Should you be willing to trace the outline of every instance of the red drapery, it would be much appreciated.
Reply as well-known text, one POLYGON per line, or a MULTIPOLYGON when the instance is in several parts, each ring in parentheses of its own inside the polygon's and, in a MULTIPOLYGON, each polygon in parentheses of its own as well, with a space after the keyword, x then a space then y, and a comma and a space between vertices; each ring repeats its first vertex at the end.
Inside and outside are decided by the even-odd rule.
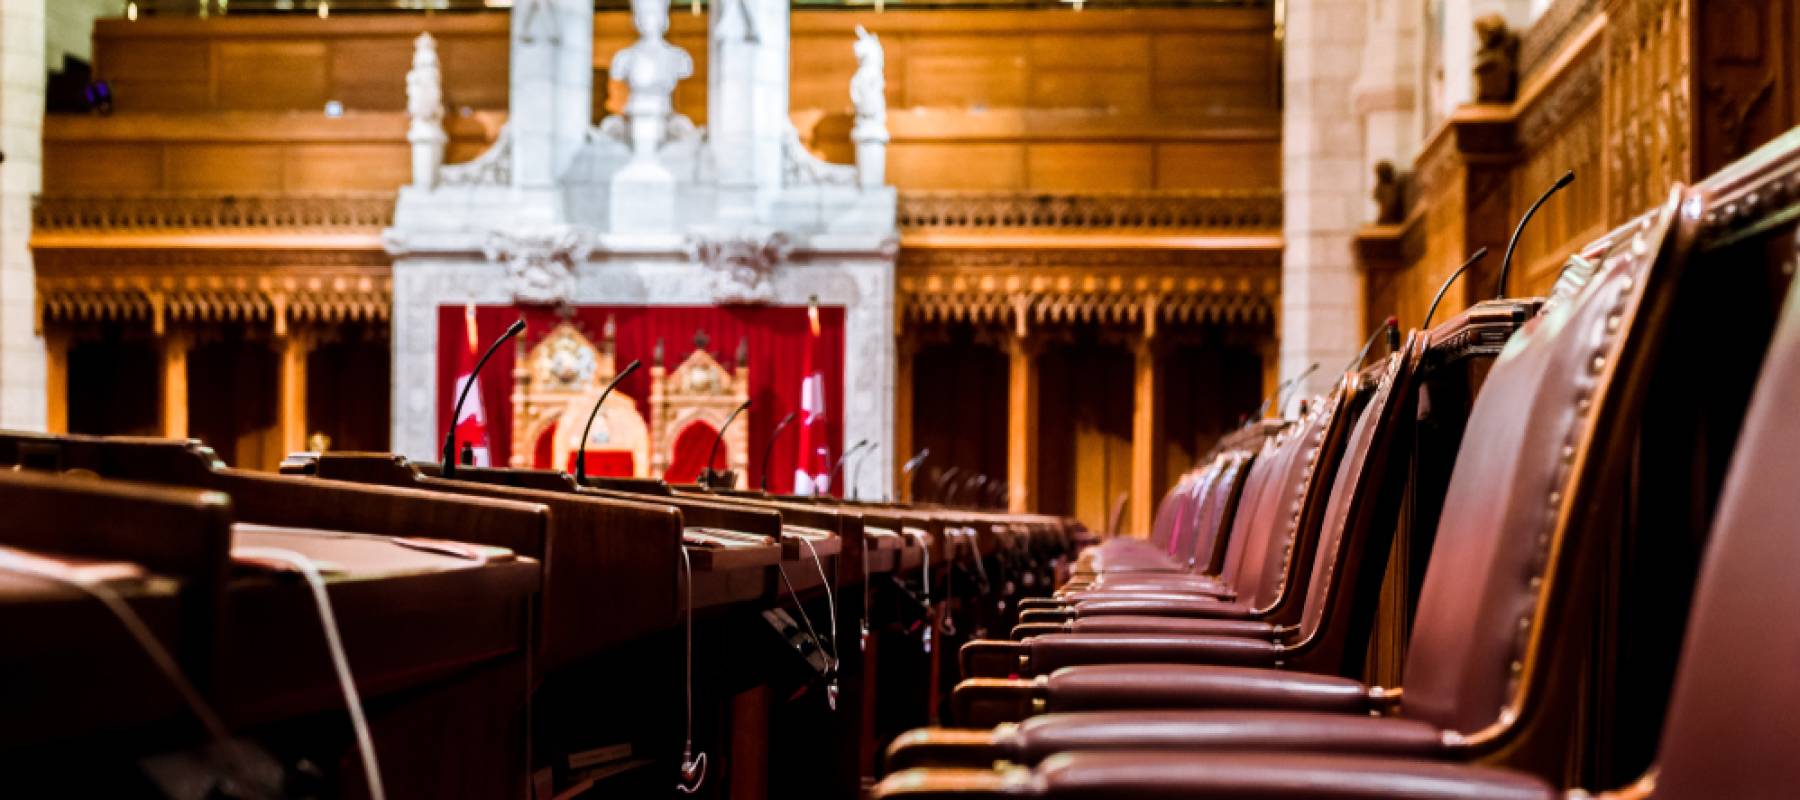
MULTIPOLYGON (((799 407, 801 379, 800 349, 809 328, 804 306, 576 306, 573 321, 598 345, 609 313, 615 319, 617 366, 642 358, 646 367, 626 379, 618 389, 634 398, 648 421, 649 363, 658 338, 665 344, 665 366, 672 370, 692 351, 695 332, 704 330, 709 337, 708 352, 728 368, 734 365, 739 342, 747 340, 752 408, 737 424, 749 423, 749 486, 758 487, 769 434, 777 421, 799 407)), ((828 415, 827 440, 833 460, 841 453, 844 367, 844 309, 840 306, 820 307, 822 336, 818 365, 825 378, 827 408, 838 411, 828 415)), ((480 388, 488 416, 488 436, 496 464, 504 464, 511 452, 511 376, 516 354, 510 344, 497 352, 484 369, 480 388)), ((439 307, 437 407, 439 432, 452 411, 456 344, 467 345, 463 305, 439 307)), ((562 320, 549 308, 478 305, 476 317, 482 348, 517 318, 525 318, 527 351, 562 320)), ((769 463, 769 489, 779 492, 791 491, 795 465, 795 448, 791 440, 773 450, 769 463)))
MULTIPOLYGON (((701 421, 696 421, 689 424, 676 435, 669 466, 663 478, 670 483, 696 483, 712 449, 717 432, 711 425, 701 421)), ((717 471, 723 471, 727 466, 727 445, 722 443, 713 455, 712 468, 717 471)))

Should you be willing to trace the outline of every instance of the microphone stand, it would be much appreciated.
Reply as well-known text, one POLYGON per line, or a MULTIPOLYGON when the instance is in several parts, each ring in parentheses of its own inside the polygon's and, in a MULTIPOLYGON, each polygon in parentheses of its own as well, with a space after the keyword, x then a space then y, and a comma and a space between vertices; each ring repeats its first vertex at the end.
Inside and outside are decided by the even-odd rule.
POLYGON ((761 462, 760 489, 764 492, 768 492, 769 468, 769 463, 772 457, 775 443, 779 436, 796 417, 796 412, 791 412, 782 418, 770 433, 761 462))
POLYGON ((1498 278, 1495 299, 1501 299, 1505 296, 1509 272, 1516 246, 1524 228, 1542 206, 1555 194, 1572 183, 1575 178, 1574 170, 1569 170, 1562 176, 1529 207, 1515 228, 1505 253, 1498 278))
POLYGON ((456 427, 461 418, 461 412, 470 390, 474 385, 481 370, 502 344, 524 331, 526 325, 522 318, 516 321, 492 343, 476 364, 463 388, 453 408, 452 418, 445 434, 442 449, 442 477, 454 479, 456 467, 456 446, 455 435, 456 427))
POLYGON ((751 400, 746 400, 736 408, 722 425, 716 435, 700 477, 701 484, 708 489, 722 488, 716 484, 731 472, 728 468, 724 473, 714 471, 712 466, 726 431, 739 415, 751 406, 751 400))
POLYGON ((1420 327, 1424 330, 1429 330, 1433 316, 1440 303, 1450 286, 1470 268, 1487 256, 1488 250, 1485 246, 1472 253, 1470 258, 1466 261, 1445 280, 1436 294, 1420 327))
POLYGON ((577 453, 574 477, 577 486, 585 486, 587 478, 586 471, 586 454, 589 434, 593 423, 605 401, 623 379, 638 369, 641 365, 640 360, 633 360, 611 380, 603 390, 593 407, 584 427, 577 453))

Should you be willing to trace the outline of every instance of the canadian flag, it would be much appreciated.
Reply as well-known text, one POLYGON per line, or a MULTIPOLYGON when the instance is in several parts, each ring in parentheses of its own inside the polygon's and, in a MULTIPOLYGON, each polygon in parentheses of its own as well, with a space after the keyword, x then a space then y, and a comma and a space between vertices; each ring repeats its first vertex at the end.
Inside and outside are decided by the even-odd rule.
POLYGON ((467 348, 458 359, 457 370, 459 374, 454 387, 452 397, 460 397, 466 384, 474 382, 460 416, 454 423, 455 457, 460 460, 463 445, 467 443, 473 451, 473 466, 491 466, 485 410, 478 377, 473 374, 475 365, 479 357, 479 335, 474 304, 465 305, 465 328, 467 332, 467 348))
POLYGON ((823 376, 817 364, 816 352, 821 335, 818 307, 815 300, 808 308, 810 331, 803 349, 803 376, 800 402, 801 412, 794 486, 794 493, 801 496, 826 495, 830 490, 830 475, 829 448, 826 432, 823 376))

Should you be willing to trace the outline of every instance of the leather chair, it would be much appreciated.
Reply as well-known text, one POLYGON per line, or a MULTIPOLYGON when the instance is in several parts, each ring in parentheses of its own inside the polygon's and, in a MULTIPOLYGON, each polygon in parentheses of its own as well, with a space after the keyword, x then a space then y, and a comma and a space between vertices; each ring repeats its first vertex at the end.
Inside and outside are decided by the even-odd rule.
MULTIPOLYGON (((1800 447, 1800 421, 1792 412, 1792 398, 1800 394, 1800 282, 1791 282, 1781 318, 1739 434, 1708 539, 1654 768, 1632 785, 1599 796, 1630 800, 1685 800, 1790 797, 1800 782, 1800 760, 1793 757, 1792 743, 1800 734, 1800 683, 1792 667, 1800 651, 1800 583, 1792 580, 1791 565, 1800 560, 1800 540, 1791 521, 1800 516, 1793 452, 1800 447)), ((1389 757, 1270 752, 1162 751, 1074 752, 1053 757, 1034 770, 919 770, 890 777, 875 793, 882 798, 1114 798, 1383 798, 1529 800, 1590 796, 1562 791, 1536 775, 1510 770, 1389 757)))
POLYGON ((1591 282, 1578 294, 1552 305, 1521 329, 1495 364, 1474 406, 1450 485, 1407 654, 1403 693, 1344 678, 1229 666, 1185 666, 1178 662, 1228 663, 1245 640, 1222 637, 1118 637, 1108 658, 1164 662, 1067 668, 1034 682, 1025 710, 1050 714, 990 731, 911 734, 891 748, 892 764, 1036 762, 1060 750, 1170 748, 1203 750, 1274 748, 1308 752, 1471 759, 1512 747, 1535 729, 1523 724, 1558 684, 1547 676, 1564 641, 1584 630, 1578 618, 1551 613, 1575 602, 1593 583, 1575 565, 1592 565, 1591 552, 1606 545, 1603 522, 1609 510, 1596 501, 1621 482, 1624 457, 1610 444, 1634 431, 1644 400, 1642 363, 1658 351, 1690 238, 1676 215, 1683 193, 1677 189, 1658 213, 1615 244, 1591 282), (1053 713, 1100 706, 1173 709, 1154 713, 1053 713))
MULTIPOLYGON (((1295 426, 1272 460, 1268 487, 1259 489, 1254 509, 1241 527, 1246 546, 1238 569, 1243 597, 1237 600, 1184 592, 1191 584, 1149 581, 1118 591, 1089 592, 1064 613, 1061 626, 1087 628, 1079 634, 1055 633, 1030 637, 1021 642, 977 641, 963 647, 963 675, 968 678, 993 678, 1044 673, 1064 665, 1118 661, 1107 656, 1115 633, 1143 629, 1147 617, 1171 619, 1168 624, 1151 626, 1157 631, 1179 635, 1210 634, 1260 637, 1261 642, 1246 640, 1243 646, 1255 647, 1292 636, 1301 617, 1301 596, 1314 571, 1327 486, 1334 480, 1352 423, 1378 389, 1392 384, 1390 373, 1370 387, 1352 375, 1295 426), (1117 624, 1102 620, 1125 617, 1117 624)), ((1025 615, 1025 632, 1046 628, 1025 615)), ((984 696, 986 687, 976 683, 964 695, 984 696)))

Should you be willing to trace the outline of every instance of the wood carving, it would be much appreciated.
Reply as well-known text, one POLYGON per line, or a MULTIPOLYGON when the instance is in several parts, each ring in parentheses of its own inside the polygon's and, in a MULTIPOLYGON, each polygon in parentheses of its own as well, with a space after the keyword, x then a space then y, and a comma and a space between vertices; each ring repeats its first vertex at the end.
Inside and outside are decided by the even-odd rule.
POLYGON ((1478 48, 1474 69, 1476 93, 1475 101, 1479 103, 1510 103, 1516 96, 1519 43, 1518 37, 1510 28, 1503 17, 1497 14, 1489 14, 1476 19, 1475 25, 1478 48))

